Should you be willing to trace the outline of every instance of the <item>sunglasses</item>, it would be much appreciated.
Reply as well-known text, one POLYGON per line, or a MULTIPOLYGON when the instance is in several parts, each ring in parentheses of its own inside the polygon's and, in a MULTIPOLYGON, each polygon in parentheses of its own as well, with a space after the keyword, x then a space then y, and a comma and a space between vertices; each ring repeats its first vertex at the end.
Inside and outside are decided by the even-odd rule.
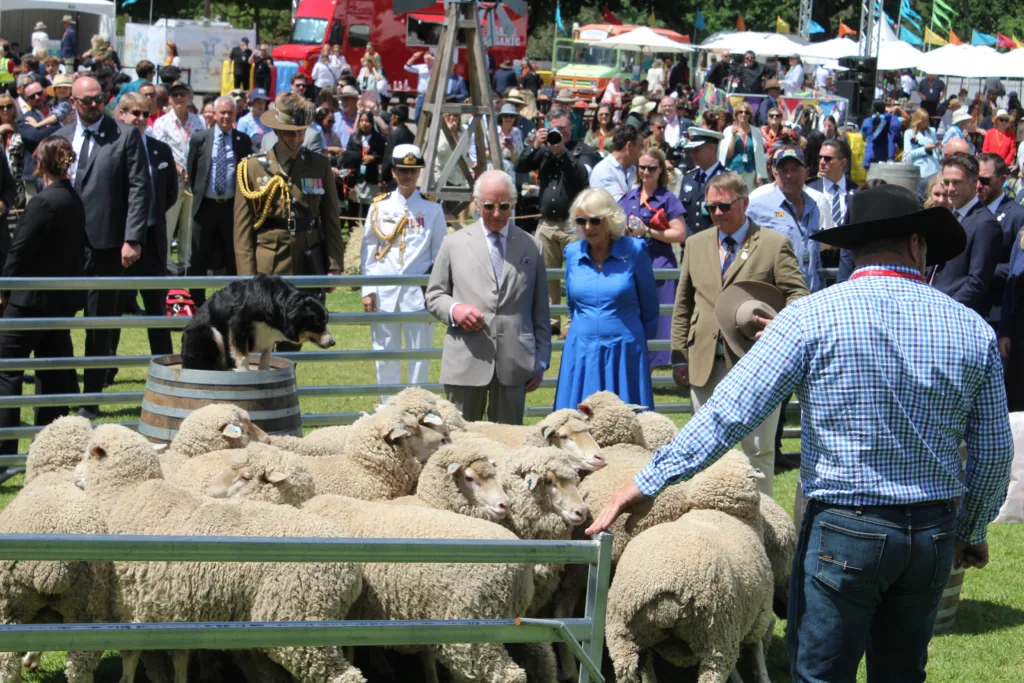
POLYGON ((576 216, 575 221, 576 225, 582 227, 589 223, 591 227, 597 227, 601 225, 604 219, 603 217, 590 216, 592 217, 576 216))
POLYGON ((133 116, 138 118, 139 117, 148 117, 148 112, 140 110, 122 110, 123 113, 129 113, 133 116))
POLYGON ((187 91, 180 90, 170 93, 171 98, 185 97, 188 95, 187 91))
POLYGON ((732 206, 739 201, 739 198, 729 202, 711 203, 706 203, 705 206, 710 215, 717 211, 724 214, 731 210, 732 206))
POLYGON ((995 178, 994 177, 990 177, 978 176, 978 183, 984 186, 988 186, 995 178))
POLYGON ((0 111, 5 111, 14 109, 14 105, 4 105, 0 106, 0 111))
POLYGON ((735 112, 736 116, 742 115, 745 116, 749 116, 750 112, 743 110, 739 110, 735 112))
POLYGON ((101 96, 91 96, 87 97, 75 98, 77 102, 78 102, 86 106, 91 106, 100 105, 104 103, 104 98, 101 96))
POLYGON ((27 97, 33 99, 38 97, 45 96, 45 91, 41 90, 34 93, 27 95, 27 97))
POLYGON ((819 155, 819 160, 827 163, 831 163, 832 161, 836 159, 837 158, 833 156, 823 155, 819 155))
POLYGON ((154 98, 156 97, 156 93, 155 92, 152 92, 148 93, 141 93, 145 96, 149 98, 154 98))
POLYGON ((770 119, 776 119, 781 118, 781 115, 779 114, 769 114, 768 117, 770 119))
POLYGON ((486 202, 481 205, 484 210, 489 212, 494 211, 496 207, 502 212, 510 210, 513 205, 509 202, 504 202, 496 203, 490 202, 486 202))
POLYGON ((655 172, 659 170, 659 165, 638 165, 638 169, 642 171, 655 172))

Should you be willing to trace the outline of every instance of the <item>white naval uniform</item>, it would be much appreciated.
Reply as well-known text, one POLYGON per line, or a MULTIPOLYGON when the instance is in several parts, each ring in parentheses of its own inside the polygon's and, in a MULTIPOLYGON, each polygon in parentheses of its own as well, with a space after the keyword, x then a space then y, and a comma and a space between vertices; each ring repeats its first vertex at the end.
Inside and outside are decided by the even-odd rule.
MULTIPOLYGON (((426 198, 416 190, 407 200, 396 190, 375 199, 368 212, 361 248, 362 273, 368 276, 426 274, 435 260, 447 231, 443 209, 440 203, 426 198), (372 225, 384 236, 392 236, 403 216, 409 216, 405 234, 397 239, 379 261, 375 254, 382 243, 372 225), (404 240, 404 251, 400 248, 404 240)), ((433 341, 433 323, 375 323, 370 326, 373 350, 400 350, 404 334, 406 349, 429 348, 433 341)), ((420 312, 425 310, 423 291, 420 286, 367 286, 362 288, 362 297, 377 294, 377 312, 420 312)), ((377 384, 399 384, 401 380, 400 361, 376 361, 377 384)), ((408 382, 414 384, 428 382, 429 360, 408 361, 408 382)))

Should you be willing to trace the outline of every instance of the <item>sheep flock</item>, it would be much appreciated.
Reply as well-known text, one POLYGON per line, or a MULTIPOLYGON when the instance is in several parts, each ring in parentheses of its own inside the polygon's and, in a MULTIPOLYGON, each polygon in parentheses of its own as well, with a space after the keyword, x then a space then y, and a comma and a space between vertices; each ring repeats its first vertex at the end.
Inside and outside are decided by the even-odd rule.
MULTIPOLYGON (((81 417, 62 417, 37 435, 27 457, 25 486, 0 514, 0 533, 530 540, 580 540, 593 515, 669 441, 676 429, 668 419, 627 404, 606 391, 590 396, 574 410, 559 410, 529 427, 465 422, 457 406, 425 390, 409 387, 351 425, 318 429, 302 437, 268 436, 237 406, 218 404, 193 411, 170 446, 157 446, 121 425, 92 425, 81 417)), ((246 563, 11 561, 0 564, 0 624, 272 621, 568 618, 581 615, 588 581, 586 566, 535 564, 246 563)), ((614 573, 608 598, 606 678, 621 683, 655 683, 657 667, 695 667, 699 683, 742 680, 768 682, 763 653, 777 612, 784 608, 797 533, 787 512, 756 490, 757 473, 743 454, 732 451, 690 481, 666 489, 635 525, 622 518, 612 527, 614 573)), ((407 646, 391 648, 285 647, 256 651, 123 651, 121 683, 133 683, 139 665, 152 683, 221 680, 328 683, 407 681, 478 683, 552 683, 578 678, 578 666, 567 646, 480 643, 407 646)), ((92 683, 102 652, 67 652, 63 668, 69 683, 92 683)), ((0 683, 22 681, 23 669, 38 667, 40 653, 0 653, 0 683)))

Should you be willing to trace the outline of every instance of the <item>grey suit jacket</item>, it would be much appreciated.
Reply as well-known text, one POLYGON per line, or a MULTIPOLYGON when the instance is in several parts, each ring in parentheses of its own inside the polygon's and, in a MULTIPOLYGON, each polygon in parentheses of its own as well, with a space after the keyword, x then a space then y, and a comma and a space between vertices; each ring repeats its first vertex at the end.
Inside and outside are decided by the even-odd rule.
POLYGON ((495 375, 501 384, 509 386, 523 385, 550 363, 551 343, 546 269, 540 248, 530 235, 514 225, 510 225, 501 282, 496 284, 482 223, 478 221, 468 227, 445 237, 433 267, 426 293, 426 308, 436 317, 448 326, 443 351, 440 379, 442 383, 464 386, 487 386, 495 375), (486 322, 481 330, 469 331, 450 325, 449 312, 455 302, 473 305, 483 314, 486 322))

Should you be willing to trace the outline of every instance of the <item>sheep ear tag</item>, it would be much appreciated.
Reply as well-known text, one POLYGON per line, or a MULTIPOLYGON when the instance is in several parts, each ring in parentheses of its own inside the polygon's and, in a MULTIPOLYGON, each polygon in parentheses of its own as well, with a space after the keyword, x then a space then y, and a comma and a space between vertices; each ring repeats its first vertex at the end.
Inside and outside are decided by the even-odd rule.
POLYGON ((288 480, 289 474, 278 471, 271 471, 266 474, 266 478, 269 483, 276 485, 288 480))
POLYGON ((766 478, 766 475, 762 472, 760 468, 754 468, 754 473, 753 477, 757 480, 764 479, 766 478))
POLYGON ((549 436, 552 432, 552 427, 548 426, 543 428, 542 433, 542 437, 547 440, 549 436))
POLYGON ((533 491, 537 486, 540 480, 539 478, 535 478, 533 475, 527 476, 526 483, 529 491, 533 491))
POLYGON ((386 440, 389 445, 392 445, 399 440, 410 435, 410 434, 407 430, 400 428, 394 428, 387 433, 386 440))
POLYGON ((627 406, 632 412, 637 413, 642 412, 648 409, 647 406, 645 406, 634 404, 627 404, 627 406))
POLYGON ((230 439, 238 439, 242 438, 243 432, 242 428, 240 426, 233 424, 228 424, 223 428, 222 433, 225 436, 230 439))
POLYGON ((453 477, 459 472, 460 466, 458 463, 450 463, 447 468, 447 474, 453 477))
POLYGON ((152 448, 154 452, 158 453, 162 453, 168 449, 168 444, 152 444, 152 448))
POLYGON ((427 413, 422 420, 422 424, 430 426, 442 427, 444 423, 442 419, 438 416, 432 413, 427 413))

